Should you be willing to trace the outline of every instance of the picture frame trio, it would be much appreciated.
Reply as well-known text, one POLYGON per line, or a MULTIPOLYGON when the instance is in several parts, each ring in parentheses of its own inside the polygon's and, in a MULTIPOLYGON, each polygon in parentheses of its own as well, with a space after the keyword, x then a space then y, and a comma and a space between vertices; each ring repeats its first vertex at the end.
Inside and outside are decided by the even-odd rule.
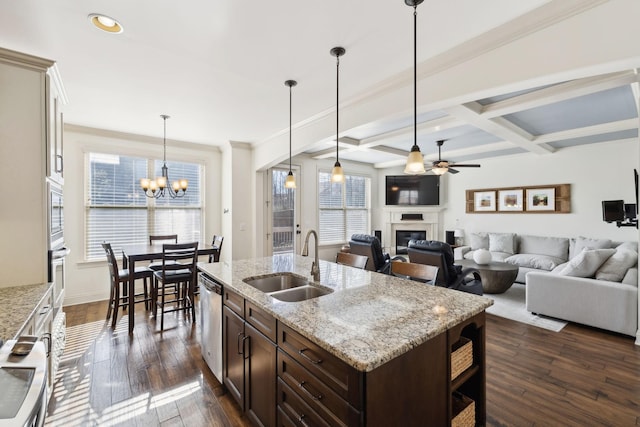
POLYGON ((467 190, 467 213, 473 213, 565 213, 570 211, 569 184, 558 185, 525 187, 516 187, 472 190, 467 190))

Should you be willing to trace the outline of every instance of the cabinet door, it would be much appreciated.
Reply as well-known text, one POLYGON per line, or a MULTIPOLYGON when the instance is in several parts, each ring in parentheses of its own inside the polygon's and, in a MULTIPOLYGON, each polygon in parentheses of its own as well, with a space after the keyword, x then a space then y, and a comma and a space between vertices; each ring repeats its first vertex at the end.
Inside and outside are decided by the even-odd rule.
POLYGON ((223 310, 223 353, 224 363, 223 370, 224 384, 228 390, 244 411, 244 358, 242 350, 244 343, 244 321, 231 310, 225 306, 223 310))
POLYGON ((61 102, 56 89, 52 83, 50 76, 47 75, 47 113, 46 127, 47 153, 47 176, 61 184, 63 183, 64 174, 63 151, 63 126, 61 106, 61 102))
POLYGON ((246 409, 247 415, 254 425, 263 426, 276 426, 276 345, 248 323, 245 326, 245 332, 248 339, 245 347, 246 369, 245 389, 246 395, 246 409))

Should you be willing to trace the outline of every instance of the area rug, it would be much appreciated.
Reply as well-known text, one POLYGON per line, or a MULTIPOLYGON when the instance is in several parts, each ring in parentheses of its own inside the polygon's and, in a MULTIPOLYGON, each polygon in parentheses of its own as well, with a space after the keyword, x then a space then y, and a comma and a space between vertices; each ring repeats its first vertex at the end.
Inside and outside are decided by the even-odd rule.
POLYGON ((527 311, 525 305, 525 284, 514 283, 511 288, 504 293, 500 294, 485 294, 484 296, 494 300, 494 305, 486 309, 486 312, 498 316, 553 331, 558 332, 567 324, 567 322, 553 318, 539 315, 535 315, 527 311))

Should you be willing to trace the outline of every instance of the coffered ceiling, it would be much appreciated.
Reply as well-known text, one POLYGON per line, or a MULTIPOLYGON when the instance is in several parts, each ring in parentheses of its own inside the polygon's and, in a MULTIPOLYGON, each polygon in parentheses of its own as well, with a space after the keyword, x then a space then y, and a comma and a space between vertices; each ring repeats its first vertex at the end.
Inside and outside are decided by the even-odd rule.
MULTIPOLYGON (((638 76, 636 69, 569 81, 522 91, 503 94, 454 105, 420 115, 418 119, 418 141, 422 141, 422 151, 431 154, 426 157, 434 161, 437 157, 436 140, 447 140, 443 146, 443 157, 458 162, 529 152, 541 154, 552 153, 559 149, 579 145, 634 138, 638 137, 638 76)), ((355 128, 347 131, 340 141, 340 157, 349 160, 371 163, 380 168, 403 165, 406 160, 407 152, 413 142, 414 123, 398 122, 391 131, 385 131, 381 128, 355 128)), ((335 156, 335 147, 326 148, 316 145, 308 154, 317 159, 335 156)))
MULTIPOLYGON (((231 0, 177 2, 142 0, 133 2, 124 0, 60 1, 25 0, 3 1, 0 13, 0 47, 56 60, 69 99, 64 119, 71 126, 162 137, 162 114, 168 114, 167 139, 221 147, 233 140, 253 144, 258 153, 260 167, 276 164, 288 157, 288 91, 283 82, 289 78, 299 81, 293 92, 294 154, 304 153, 319 159, 335 156, 335 58, 328 53, 334 45, 347 48, 340 67, 340 103, 341 107, 340 158, 386 167, 402 165, 413 140, 412 76, 413 70, 413 13, 403 0, 327 0, 320 2, 285 0, 239 2, 231 0), (106 34, 92 27, 87 18, 90 13, 102 13, 118 20, 124 28, 123 34, 106 34)), ((425 0, 418 8, 418 140, 428 160, 436 157, 435 140, 446 139, 442 157, 458 162, 528 152, 546 154, 574 145, 637 137, 639 57, 575 76, 564 72, 536 83, 535 77, 521 83, 487 85, 488 91, 466 92, 470 80, 489 79, 491 75, 473 74, 435 86, 427 81, 471 59, 581 15, 601 13, 600 8, 618 7, 607 19, 629 16, 639 9, 634 0, 486 0, 425 0), (454 96, 431 97, 441 87, 458 89, 454 96)), ((583 50, 583 40, 574 41, 577 50, 583 50)), ((518 59, 503 66, 518 68, 518 59)), ((607 33, 598 36, 607 44, 607 33)), ((517 52, 528 61, 527 52, 517 52)))

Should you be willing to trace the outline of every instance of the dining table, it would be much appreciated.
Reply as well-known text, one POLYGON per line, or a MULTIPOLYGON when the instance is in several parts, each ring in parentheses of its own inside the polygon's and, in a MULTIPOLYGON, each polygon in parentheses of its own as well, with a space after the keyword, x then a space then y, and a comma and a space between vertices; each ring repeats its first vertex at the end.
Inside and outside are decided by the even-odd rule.
MULTIPOLYGON (((127 258, 129 271, 135 271, 135 266, 136 262, 150 261, 157 260, 161 260, 163 256, 163 244, 131 244, 122 246, 123 256, 127 258)), ((134 298, 128 298, 128 328, 129 334, 133 334, 135 313, 134 298)), ((213 254, 218 250, 218 246, 212 246, 211 244, 199 242, 197 252, 197 256, 207 256, 213 254)), ((135 283, 134 276, 130 274, 130 279, 128 283, 128 295, 135 295, 135 283)))

